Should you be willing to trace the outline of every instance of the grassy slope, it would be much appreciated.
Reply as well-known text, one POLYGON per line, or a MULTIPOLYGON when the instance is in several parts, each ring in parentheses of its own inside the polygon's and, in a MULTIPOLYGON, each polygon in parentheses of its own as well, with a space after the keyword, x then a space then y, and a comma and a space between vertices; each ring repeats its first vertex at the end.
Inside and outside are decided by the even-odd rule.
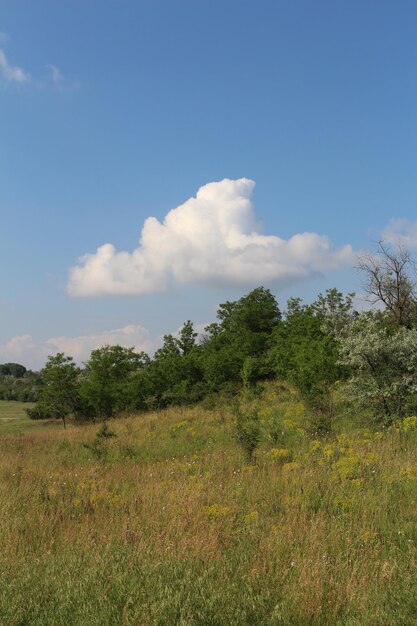
POLYGON ((233 436, 233 420, 226 408, 208 412, 200 408, 178 409, 120 420, 109 425, 118 434, 98 446, 93 444, 97 426, 59 428, 0 438, 0 624, 26 624, 48 626, 127 624, 138 625, 320 625, 407 625, 416 623, 415 569, 417 561, 417 438, 414 432, 342 434, 323 443, 309 438, 303 430, 304 409, 293 395, 270 388, 260 408, 265 436, 255 464, 247 464, 233 436), (271 423, 279 421, 274 445, 267 436, 271 423))

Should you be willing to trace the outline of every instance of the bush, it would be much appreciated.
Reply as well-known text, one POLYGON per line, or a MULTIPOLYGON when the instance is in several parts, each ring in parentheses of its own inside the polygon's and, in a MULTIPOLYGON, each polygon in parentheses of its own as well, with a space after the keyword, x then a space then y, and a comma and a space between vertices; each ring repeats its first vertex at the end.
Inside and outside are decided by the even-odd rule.
POLYGON ((47 408, 43 406, 38 403, 35 407, 26 409, 26 412, 29 418, 33 420, 51 419, 52 415, 48 412, 47 408))
POLYGON ((237 438, 246 455, 249 462, 253 460, 253 454, 259 445, 261 438, 261 432, 259 416, 256 412, 245 414, 241 413, 239 409, 237 416, 237 438))

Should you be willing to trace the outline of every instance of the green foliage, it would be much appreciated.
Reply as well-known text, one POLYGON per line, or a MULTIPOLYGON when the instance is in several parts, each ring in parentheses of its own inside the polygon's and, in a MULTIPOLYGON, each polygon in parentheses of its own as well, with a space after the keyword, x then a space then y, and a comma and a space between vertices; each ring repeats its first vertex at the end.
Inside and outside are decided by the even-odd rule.
POLYGON ((340 341, 340 362, 350 368, 352 375, 345 389, 350 398, 371 407, 376 418, 390 422, 394 419, 402 419, 406 413, 408 403, 417 390, 417 331, 400 325, 395 328, 385 322, 386 316, 369 312, 362 314, 345 329, 340 341))
POLYGON ((189 319, 183 326, 179 334, 179 336, 176 342, 180 352, 184 356, 189 354, 196 344, 196 337, 199 335, 194 330, 193 324, 189 319))
POLYGON ((80 387, 80 393, 84 404, 82 413, 89 412, 91 416, 101 419, 109 418, 116 412, 128 408, 130 403, 128 392, 130 383, 134 372, 141 367, 145 367, 149 358, 143 353, 139 354, 135 352, 133 348, 126 348, 118 345, 114 346, 108 345, 92 351, 90 358, 86 363, 80 387))
POLYGON ((0 400, 14 400, 24 402, 35 402, 38 398, 39 391, 42 385, 42 380, 40 374, 28 370, 22 365, 15 363, 7 363, 0 366, 0 400))
POLYGON ((274 330, 271 354, 277 376, 294 384, 311 407, 319 413, 326 414, 322 421, 327 421, 332 412, 333 400, 333 386, 337 381, 346 377, 346 368, 339 363, 339 343, 334 335, 337 329, 344 327, 346 320, 352 316, 352 300, 350 295, 346 297, 333 289, 327 291, 325 296, 320 295, 316 302, 307 306, 298 298, 289 300, 285 320, 274 330))
POLYGON ((93 454, 96 459, 103 459, 107 456, 108 452, 107 441, 113 438, 117 437, 116 433, 110 430, 108 426, 107 422, 103 422, 96 434, 92 442, 93 443, 84 443, 83 446, 87 449, 93 454))
POLYGON ((241 374, 242 378, 243 385, 245 389, 250 390, 254 388, 259 377, 258 364, 254 357, 248 356, 244 361, 241 374))
POLYGON ((97 439, 104 439, 113 438, 117 436, 116 433, 110 430, 108 425, 107 422, 103 422, 101 426, 96 435, 97 439))
MULTIPOLYGON (((338 382, 347 380, 352 373, 350 388, 353 395, 389 421, 417 408, 417 390, 415 379, 413 331, 404 324, 394 324, 392 310, 371 314, 375 326, 366 325, 367 316, 355 314, 352 305, 352 294, 344 295, 334 289, 328 290, 311 304, 305 304, 298 298, 290 299, 283 320, 275 297, 267 288, 259 287, 235 301, 227 301, 219 306, 216 322, 206 327, 206 333, 198 343, 192 322, 188 319, 178 333, 165 335, 163 343, 151 360, 145 353, 136 354, 135 349, 109 345, 93 351, 83 370, 79 370, 70 358, 62 354, 50 359, 42 374, 43 388, 36 408, 29 411, 32 419, 73 415, 79 420, 105 419, 123 411, 160 409, 175 405, 185 405, 205 400, 213 406, 213 397, 235 396, 244 386, 246 400, 253 399, 262 392, 262 381, 276 376, 291 383, 301 395, 309 410, 311 431, 321 435, 331 430, 334 416, 334 402, 338 382)), ((15 391, 25 384, 25 389, 31 389, 41 381, 17 364, 5 364, 2 371, 8 374, 0 377, 0 397, 7 385, 7 397, 22 397, 15 391)), ((404 294, 412 298, 407 277, 400 273, 404 294)), ((391 287, 389 270, 383 279, 386 290, 391 287)))
POLYGON ((255 411, 249 413, 245 413, 238 409, 236 416, 236 434, 238 442, 243 449, 247 457, 248 462, 251 462, 255 451, 259 446, 261 439, 261 427, 258 413, 255 411))
POLYGON ((50 419, 51 415, 49 410, 45 403, 39 403, 33 407, 31 407, 26 409, 26 413, 29 418, 33 420, 39 420, 50 419))
MULTIPOLYGON (((184 405, 201 401, 208 395, 220 392, 236 394, 242 383, 248 392, 255 393, 261 389, 258 382, 272 376, 274 371, 269 354, 272 331, 280 324, 281 314, 274 296, 267 288, 259 287, 236 301, 221 303, 217 314, 218 322, 207 327, 205 337, 197 345, 197 334, 191 321, 187 320, 176 336, 169 334, 165 335, 163 343, 151 360, 145 353, 137 354, 133 349, 120 346, 105 346, 93 351, 83 369, 78 370, 70 358, 63 355, 48 364, 42 373, 42 381, 46 386, 35 409, 29 411, 32 420, 72 414, 80 421, 108 418, 125 410, 138 410, 159 409, 174 405, 184 405), (56 394, 49 390, 57 389, 66 376, 68 377, 68 395, 62 404, 60 400, 64 394, 61 388, 56 394)), ((7 363, 7 372, 19 370, 7 363)), ((3 383, 0 378, 0 397, 3 383)), ((13 388, 17 379, 13 378, 13 388)))
POLYGON ((0 376, 12 376, 16 378, 22 378, 26 374, 27 370, 23 365, 15 363, 7 363, 3 364, 0 364, 0 376))
POLYGON ((66 425, 66 419, 69 415, 74 414, 79 403, 79 394, 78 387, 79 369, 75 364, 72 357, 67 356, 63 353, 59 353, 54 356, 49 356, 46 364, 42 372, 44 386, 41 391, 36 411, 33 415, 48 417, 63 419, 64 428, 66 425))
POLYGON ((280 322, 281 314, 275 298, 271 292, 263 287, 259 287, 235 302, 228 301, 220 305, 217 315, 219 322, 206 327, 206 339, 203 358, 204 375, 210 391, 219 391, 225 383, 241 381, 243 375, 248 383, 252 385, 257 381, 271 376, 273 372, 268 356, 271 334, 280 322))
POLYGON ((178 339, 170 334, 164 336, 164 342, 162 347, 156 351, 154 358, 146 372, 147 397, 144 404, 153 408, 161 408, 175 404, 187 404, 198 401, 206 394, 201 361, 202 348, 196 344, 197 333, 194 331, 192 322, 187 321, 180 331, 178 339), (148 404, 151 399, 152 404, 148 404))

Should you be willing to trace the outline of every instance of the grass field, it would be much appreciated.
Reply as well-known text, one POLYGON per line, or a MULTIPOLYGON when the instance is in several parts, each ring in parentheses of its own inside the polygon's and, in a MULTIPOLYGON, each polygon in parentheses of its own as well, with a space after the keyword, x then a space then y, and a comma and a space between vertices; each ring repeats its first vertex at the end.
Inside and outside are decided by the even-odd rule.
POLYGON ((26 409, 34 405, 32 404, 13 401, 8 401, 0 400, 0 434, 23 432, 33 427, 35 423, 29 419, 26 413, 26 409))
POLYGON ((0 400, 0 436, 6 434, 16 434, 34 430, 43 429, 52 425, 59 425, 59 421, 55 422, 35 421, 29 419, 26 413, 26 409, 34 406, 34 403, 27 403, 12 401, 6 401, 0 400))
POLYGON ((382 433, 365 430, 337 434, 320 441, 307 435, 305 409, 292 392, 272 385, 258 406, 265 434, 255 460, 249 464, 236 442, 233 417, 227 407, 209 411, 202 408, 176 409, 108 422, 114 437, 97 437, 98 425, 28 431, 18 436, 10 434, 0 438, 0 623, 9 626, 130 625, 275 626, 407 626, 417 623, 416 569, 417 565, 417 419, 407 420, 405 429, 382 433))

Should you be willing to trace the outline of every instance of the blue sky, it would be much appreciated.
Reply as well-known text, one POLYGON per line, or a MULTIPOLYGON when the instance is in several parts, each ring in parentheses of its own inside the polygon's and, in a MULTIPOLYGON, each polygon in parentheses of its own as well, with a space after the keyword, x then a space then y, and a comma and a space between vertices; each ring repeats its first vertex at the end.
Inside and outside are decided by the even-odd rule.
POLYGON ((189 317, 199 324, 213 320, 217 303, 237 297, 262 283, 272 288, 282 306, 291 294, 310 298, 333 284, 344 290, 360 290, 358 275, 352 269, 354 251, 371 248, 382 232, 407 236, 409 245, 416 245, 417 150, 417 6, 415 2, 359 1, 344 2, 260 0, 72 0, 3 0, 0 13, 0 360, 20 360, 36 368, 54 349, 71 349, 80 360, 99 342, 114 340, 151 348, 162 333, 175 330, 189 317), (165 222, 166 213, 195 196, 201 186, 227 179, 256 181, 256 189, 234 184, 204 188, 202 201, 192 201, 165 222), (146 236, 146 248, 133 257, 145 220, 153 216, 158 220, 146 236), (110 260, 103 261, 95 250, 107 242, 115 246, 110 260), (305 232, 328 237, 325 250, 321 239, 290 239, 305 232), (77 280, 69 283, 69 269, 78 265, 77 280), (205 222, 198 223, 203 212, 212 227, 206 237, 205 222), (91 264, 77 260, 89 252, 91 264), (220 223, 229 214, 226 233, 220 223))

